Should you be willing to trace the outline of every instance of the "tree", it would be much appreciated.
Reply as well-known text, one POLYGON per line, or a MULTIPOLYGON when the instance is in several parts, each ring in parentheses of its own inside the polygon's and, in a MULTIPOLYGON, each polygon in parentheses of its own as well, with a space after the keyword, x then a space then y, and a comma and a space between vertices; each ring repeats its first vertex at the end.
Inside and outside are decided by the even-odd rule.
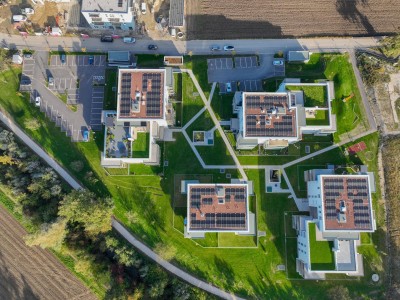
POLYGON ((351 298, 349 292, 347 288, 343 286, 336 286, 327 290, 327 298, 330 300, 350 300, 351 298))
POLYGON ((109 198, 98 198, 91 192, 87 190, 79 190, 77 191, 73 191, 65 196, 61 202, 60 201, 59 215, 66 218, 70 223, 77 222, 83 225, 86 233, 90 236, 96 236, 97 234, 106 232, 111 229, 111 219, 113 207, 113 201, 109 198))
POLYGON ((58 219, 57 221, 51 224, 43 224, 42 229, 34 234, 27 236, 26 241, 27 245, 32 246, 39 246, 43 248, 48 248, 59 249, 63 243, 66 236, 66 219, 58 219))

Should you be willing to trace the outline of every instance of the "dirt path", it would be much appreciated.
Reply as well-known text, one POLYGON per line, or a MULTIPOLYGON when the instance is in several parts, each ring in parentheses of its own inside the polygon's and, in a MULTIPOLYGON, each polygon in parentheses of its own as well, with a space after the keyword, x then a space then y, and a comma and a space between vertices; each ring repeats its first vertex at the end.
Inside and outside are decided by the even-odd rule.
POLYGON ((50 299, 96 299, 96 297, 84 286, 82 282, 78 279, 49 252, 38 247, 30 247, 25 244, 23 237, 26 233, 23 227, 0 205, 0 299, 50 299))

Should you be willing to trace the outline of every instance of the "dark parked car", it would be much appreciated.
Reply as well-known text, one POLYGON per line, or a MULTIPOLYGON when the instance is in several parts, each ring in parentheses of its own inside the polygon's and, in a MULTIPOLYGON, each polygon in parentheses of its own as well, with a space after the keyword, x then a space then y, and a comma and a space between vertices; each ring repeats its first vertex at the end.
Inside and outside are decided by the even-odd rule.
POLYGON ((108 36, 104 35, 106 36, 101 36, 101 42, 113 42, 113 40, 114 40, 112 36, 108 36))
POLYGON ((148 45, 148 50, 157 50, 158 48, 158 46, 156 45, 150 44, 152 45, 148 45))
POLYGON ((89 65, 93 65, 94 61, 94 57, 92 54, 90 57, 89 55, 88 61, 89 65))

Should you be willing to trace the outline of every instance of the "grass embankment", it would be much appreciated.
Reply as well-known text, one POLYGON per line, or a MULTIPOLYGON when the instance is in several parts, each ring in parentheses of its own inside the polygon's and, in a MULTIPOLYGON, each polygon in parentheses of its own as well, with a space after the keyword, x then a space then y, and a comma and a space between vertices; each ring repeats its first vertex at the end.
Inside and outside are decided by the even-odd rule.
POLYGON ((174 73, 174 87, 175 97, 173 101, 172 102, 176 115, 175 120, 175 126, 181 127, 180 126, 182 125, 183 111, 183 104, 182 100, 183 96, 182 94, 183 90, 182 73, 174 73))
POLYGON ((103 108, 106 110, 116 110, 117 108, 117 70, 115 69, 106 69, 105 72, 105 81, 106 83, 104 97, 104 101, 103 108))

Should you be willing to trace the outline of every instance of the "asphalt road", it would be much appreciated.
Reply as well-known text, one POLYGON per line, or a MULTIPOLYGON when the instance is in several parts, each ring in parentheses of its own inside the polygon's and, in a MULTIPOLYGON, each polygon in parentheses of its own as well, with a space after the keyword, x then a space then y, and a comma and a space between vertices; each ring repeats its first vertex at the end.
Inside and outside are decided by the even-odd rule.
MULTIPOLYGON (((379 38, 373 37, 335 38, 286 39, 233 40, 215 40, 211 41, 207 40, 181 41, 153 40, 139 40, 134 44, 129 44, 123 43, 121 39, 116 40, 112 43, 102 43, 99 38, 95 38, 83 39, 79 37, 30 36, 26 38, 15 35, 0 34, 0 39, 1 47, 15 48, 22 49, 30 48, 34 50, 58 50, 81 51, 83 47, 88 51, 93 51, 100 52, 110 50, 130 50, 139 53, 161 53, 169 55, 184 54, 212 54, 210 50, 210 45, 233 45, 237 54, 253 53, 260 54, 272 54, 281 50, 299 50, 304 49, 316 52, 326 52, 350 50, 351 49, 376 46, 379 38), (153 51, 146 49, 149 44, 158 44, 159 50, 153 51)), ((224 51, 218 51, 214 54, 219 54, 224 51)))

